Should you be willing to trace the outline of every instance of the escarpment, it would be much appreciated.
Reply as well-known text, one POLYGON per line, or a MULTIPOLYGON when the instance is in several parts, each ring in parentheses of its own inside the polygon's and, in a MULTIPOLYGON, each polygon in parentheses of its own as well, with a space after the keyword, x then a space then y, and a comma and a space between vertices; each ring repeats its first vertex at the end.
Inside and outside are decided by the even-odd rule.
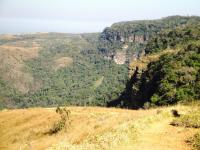
MULTIPOLYGON (((112 101, 107 105, 110 106, 117 105, 128 108, 138 108, 147 105, 159 105, 174 104, 180 101, 184 101, 199 100, 199 78, 199 64, 200 60, 199 54, 200 32, 199 25, 200 21, 198 17, 175 17, 167 18, 158 21, 152 21, 156 27, 156 30, 148 28, 148 24, 142 23, 143 27, 140 31, 142 34, 135 36, 136 27, 131 28, 130 22, 120 24, 125 28, 120 28, 120 30, 129 31, 128 34, 124 35, 120 32, 120 36, 116 34, 116 38, 108 40, 110 44, 107 48, 107 55, 111 50, 116 56, 120 51, 124 51, 123 47, 126 45, 126 52, 130 54, 127 62, 129 66, 129 79, 126 85, 126 88, 118 99, 112 101), (120 49, 116 49, 117 43, 123 48, 120 49), (129 30, 124 30, 128 23, 129 25, 129 30), (135 49, 130 52, 131 48, 135 49)), ((114 32, 119 24, 118 24, 114 24, 110 29, 114 32)))
POLYGON ((155 20, 151 20, 131 21, 115 23, 110 27, 105 28, 101 34, 100 34, 98 42, 98 50, 104 54, 105 58, 112 60, 113 60, 118 64, 122 64, 126 63, 128 64, 131 62, 143 53, 149 40, 150 40, 164 30, 174 29, 178 27, 180 28, 189 25, 197 23, 200 21, 199 17, 191 16, 193 17, 175 16, 172 16, 164 18, 155 20), (121 58, 125 61, 121 61, 121 59, 117 56, 119 56, 119 52, 125 54, 120 56, 126 58, 121 58))

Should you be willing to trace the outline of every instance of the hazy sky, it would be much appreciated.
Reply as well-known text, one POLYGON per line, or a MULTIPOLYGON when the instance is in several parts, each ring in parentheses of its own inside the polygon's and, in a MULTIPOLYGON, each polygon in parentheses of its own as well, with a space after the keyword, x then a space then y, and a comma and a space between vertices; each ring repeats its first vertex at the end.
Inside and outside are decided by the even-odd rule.
POLYGON ((154 19, 168 16, 173 15, 200 15, 200 0, 0 0, 0 33, 14 33, 37 32, 68 32, 72 33, 83 32, 98 32, 102 31, 105 27, 110 25, 115 22, 133 20, 150 19, 154 19))

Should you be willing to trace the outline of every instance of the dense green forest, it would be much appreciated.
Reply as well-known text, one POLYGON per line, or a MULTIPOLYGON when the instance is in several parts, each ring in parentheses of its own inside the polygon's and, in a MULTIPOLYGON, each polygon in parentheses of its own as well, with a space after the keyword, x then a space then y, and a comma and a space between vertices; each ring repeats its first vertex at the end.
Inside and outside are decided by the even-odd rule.
MULTIPOLYGON (((13 82, 6 81, 2 78, 0 82, 1 107, 20 107, 43 106, 70 105, 91 105, 106 106, 106 103, 110 100, 118 97, 125 87, 128 77, 128 65, 116 65, 113 61, 104 59, 103 55, 97 50, 96 45, 98 38, 98 34, 89 34, 75 35, 65 34, 49 33, 43 35, 39 34, 33 35, 21 35, 14 39, 1 41, 1 45, 7 44, 17 46, 21 46, 20 41, 26 41, 26 46, 28 46, 35 42, 39 43, 40 47, 38 57, 23 61, 23 74, 28 73, 32 75, 34 79, 33 83, 29 83, 29 92, 20 92, 20 87, 13 88, 13 82), (67 64, 63 67, 58 68, 55 64, 56 60, 60 60, 60 58, 69 58, 69 64, 67 64), (33 84, 38 83, 40 87, 39 89, 33 84)), ((21 82, 27 79, 21 79, 21 82)), ((3 67, 8 64, 5 63, 3 67)), ((15 80, 11 78, 10 80, 15 80)))
POLYGON ((200 17, 189 17, 173 16, 157 20, 135 21, 117 23, 106 29, 101 33, 79 34, 45 33, 17 35, 10 36, 2 35, 0 37, 0 107, 3 108, 43 106, 70 105, 115 106, 135 108, 142 107, 145 105, 165 105, 200 99, 200 23, 200 17), (153 55, 159 55, 159 59, 148 62, 147 68, 130 68, 129 64, 133 59, 140 60, 141 56, 150 56, 153 55), (127 62, 118 66, 113 60, 116 54, 116 52, 125 51, 127 62), (170 50, 170 53, 162 53, 168 50, 170 50), (129 69, 134 70, 131 74, 129 69))
POLYGON ((161 55, 159 59, 154 61, 150 62, 145 70, 140 70, 140 68, 137 68, 132 76, 131 80, 127 84, 128 87, 122 95, 118 100, 116 106, 121 104, 125 107, 130 107, 137 108, 138 106, 153 105, 151 106, 160 105, 164 105, 175 104, 179 102, 185 103, 200 99, 200 35, 200 31, 199 24, 196 25, 191 25, 180 27, 170 30, 164 30, 149 41, 146 47, 146 52, 147 56, 153 54, 158 54, 164 51, 172 50, 172 53, 168 53, 161 55))
POLYGON ((112 62, 105 60, 97 51, 93 50, 82 50, 79 55, 72 56, 73 60, 73 65, 69 66, 70 67, 60 69, 56 71, 52 70, 51 67, 41 67, 44 60, 49 62, 51 58, 50 56, 46 56, 46 52, 42 57, 28 62, 28 67, 35 77, 45 82, 43 88, 36 92, 32 93, 27 93, 23 102, 27 105, 34 105, 36 104, 40 106, 53 105, 88 105, 92 105, 105 106, 107 102, 111 99, 117 98, 122 90, 124 89, 124 85, 127 80, 127 66, 118 66, 112 62), (49 60, 45 60, 46 57, 49 60))

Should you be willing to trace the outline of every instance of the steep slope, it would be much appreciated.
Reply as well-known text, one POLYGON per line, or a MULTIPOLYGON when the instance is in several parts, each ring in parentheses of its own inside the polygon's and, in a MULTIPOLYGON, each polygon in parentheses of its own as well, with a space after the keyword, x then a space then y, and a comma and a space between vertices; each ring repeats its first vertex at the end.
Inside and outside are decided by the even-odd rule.
POLYGON ((199 24, 195 25, 191 25, 180 27, 170 30, 164 30, 149 40, 149 41, 145 48, 146 54, 138 59, 131 62, 130 67, 130 71, 131 79, 127 84, 127 88, 118 101, 118 103, 123 103, 124 106, 129 107, 133 107, 144 106, 145 102, 148 105, 162 105, 173 104, 179 102, 186 102, 195 100, 199 100, 200 96, 199 88, 200 58, 200 33, 199 24))

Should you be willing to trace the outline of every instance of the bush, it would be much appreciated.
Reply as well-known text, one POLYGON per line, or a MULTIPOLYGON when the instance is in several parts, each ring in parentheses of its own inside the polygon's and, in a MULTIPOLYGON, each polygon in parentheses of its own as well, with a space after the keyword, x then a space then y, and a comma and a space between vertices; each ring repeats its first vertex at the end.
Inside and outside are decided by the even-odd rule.
POLYGON ((170 124, 174 126, 181 126, 193 128, 200 128, 200 110, 196 110, 198 111, 192 111, 188 114, 182 115, 179 117, 173 120, 170 124))
POLYGON ((155 104, 160 101, 160 97, 156 94, 154 94, 151 98, 151 102, 155 104))
POLYGON ((151 103, 149 102, 145 102, 143 107, 145 108, 143 109, 150 109, 151 105, 151 103))
POLYGON ((180 115, 177 110, 173 109, 174 110, 171 110, 172 115, 175 117, 180 117, 180 115))
POLYGON ((70 110, 68 110, 65 108, 63 108, 57 107, 56 112, 57 113, 59 114, 61 118, 58 122, 54 123, 53 127, 49 130, 49 134, 51 135, 56 133, 60 131, 66 127, 67 124, 69 127, 70 122, 69 118, 70 110))

